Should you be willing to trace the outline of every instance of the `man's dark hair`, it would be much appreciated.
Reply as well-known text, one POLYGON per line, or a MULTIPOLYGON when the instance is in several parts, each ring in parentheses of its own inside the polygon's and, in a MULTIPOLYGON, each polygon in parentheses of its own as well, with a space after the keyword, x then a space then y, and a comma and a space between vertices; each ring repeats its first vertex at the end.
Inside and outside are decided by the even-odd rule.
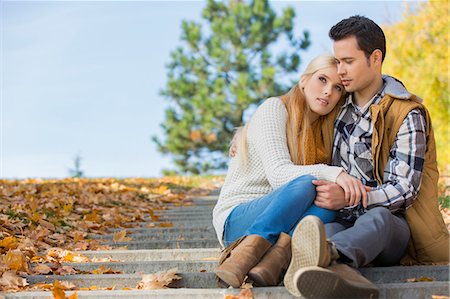
POLYGON ((377 49, 381 50, 382 54, 382 60, 383 62, 386 54, 386 39, 383 31, 375 22, 368 18, 363 16, 356 15, 343 20, 342 20, 332 27, 329 32, 329 37, 334 41, 338 41, 353 36, 355 36, 358 46, 365 54, 368 59, 373 51, 377 49))

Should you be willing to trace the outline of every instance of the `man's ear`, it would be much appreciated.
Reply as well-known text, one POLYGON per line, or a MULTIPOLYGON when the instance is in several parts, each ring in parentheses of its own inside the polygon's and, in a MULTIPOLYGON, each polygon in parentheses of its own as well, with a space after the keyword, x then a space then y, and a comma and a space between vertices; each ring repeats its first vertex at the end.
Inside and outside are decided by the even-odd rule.
POLYGON ((382 59, 383 55, 381 50, 380 49, 376 49, 372 52, 371 57, 372 63, 376 64, 381 65, 382 61, 382 59))

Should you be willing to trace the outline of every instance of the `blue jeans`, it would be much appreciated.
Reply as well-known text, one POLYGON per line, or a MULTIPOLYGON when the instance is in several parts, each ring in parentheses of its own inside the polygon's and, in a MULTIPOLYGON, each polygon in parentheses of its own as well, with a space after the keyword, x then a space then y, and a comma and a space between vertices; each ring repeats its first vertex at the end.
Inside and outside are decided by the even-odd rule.
POLYGON ((311 182, 316 178, 308 174, 295 179, 266 195, 260 198, 239 205, 232 210, 225 223, 224 228, 224 245, 227 246, 242 236, 256 234, 268 240, 271 244, 275 243, 282 232, 288 233, 292 236, 293 231, 300 220, 307 215, 314 215, 318 217, 326 224, 335 220, 336 211, 320 208, 313 204, 316 194, 315 187, 311 182))

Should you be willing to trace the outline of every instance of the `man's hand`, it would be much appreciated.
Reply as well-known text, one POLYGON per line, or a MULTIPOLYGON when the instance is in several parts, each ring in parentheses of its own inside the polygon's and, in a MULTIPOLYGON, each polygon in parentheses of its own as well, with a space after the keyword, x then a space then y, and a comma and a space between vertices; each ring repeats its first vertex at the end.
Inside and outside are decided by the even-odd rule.
MULTIPOLYGON (((349 203, 345 198, 345 192, 343 188, 337 184, 329 181, 323 180, 313 180, 312 182, 316 187, 317 196, 314 203, 318 206, 324 208, 332 210, 338 210, 350 205, 349 203)), ((368 203, 366 196, 363 200, 363 205, 366 209, 368 203)), ((363 186, 366 192, 371 192, 372 188, 367 186, 363 186)))
POLYGON ((349 202, 345 198, 345 193, 342 187, 335 183, 329 181, 321 180, 313 180, 312 183, 316 186, 316 190, 317 194, 314 203, 319 207, 328 209, 333 210, 339 210, 347 206, 349 202))

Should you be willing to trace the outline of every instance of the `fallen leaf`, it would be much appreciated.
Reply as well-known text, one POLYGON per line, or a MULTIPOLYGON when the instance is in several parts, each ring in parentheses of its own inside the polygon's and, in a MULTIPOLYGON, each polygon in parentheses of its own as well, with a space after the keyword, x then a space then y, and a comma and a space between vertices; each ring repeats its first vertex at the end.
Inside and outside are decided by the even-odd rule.
POLYGON ((42 219, 37 223, 43 227, 51 231, 55 231, 55 226, 51 223, 42 219))
POLYGON ((18 245, 17 237, 16 239, 14 236, 10 236, 5 238, 0 241, 0 247, 3 247, 7 249, 16 249, 18 245))
POLYGON ((162 222, 158 224, 160 225, 158 226, 167 228, 175 226, 172 224, 174 223, 166 222, 162 222))
POLYGON ((63 261, 78 263, 84 263, 89 262, 89 258, 81 254, 77 254, 69 251, 67 251, 62 260, 63 261))
POLYGON ((124 230, 114 233, 113 237, 113 241, 116 242, 127 242, 132 240, 132 238, 126 237, 127 231, 125 230, 124 230))
POLYGON ((421 276, 423 277, 415 278, 410 278, 406 279, 406 282, 411 282, 409 283, 418 282, 429 282, 434 281, 434 279, 429 277, 421 276))
POLYGON ((28 285, 27 281, 23 278, 18 276, 14 271, 5 271, 0 278, 0 291, 17 290, 21 287, 28 285))
POLYGON ((75 292, 66 299, 77 299, 78 298, 77 293, 78 292, 75 292))
POLYGON ((55 281, 54 281, 52 290, 53 298, 56 299, 66 299, 66 296, 63 285, 57 280, 55 281))
POLYGON ((228 294, 226 295, 225 295, 224 299, 252 299, 254 298, 251 289, 245 288, 247 289, 242 289, 238 295, 237 296, 228 294))
POLYGON ((52 270, 50 267, 44 264, 39 264, 33 268, 32 271, 35 274, 48 274, 53 271, 52 270))
POLYGON ((53 271, 55 275, 71 275, 76 274, 80 271, 78 271, 71 266, 62 266, 57 268, 53 271))
POLYGON ((123 273, 122 271, 114 270, 103 265, 102 264, 99 268, 91 271, 92 274, 119 274, 123 273))
POLYGON ((143 275, 142 280, 138 283, 136 288, 139 289, 149 290, 156 289, 167 288, 167 286, 174 280, 178 280, 182 278, 176 274, 178 270, 177 268, 173 268, 166 271, 162 271, 158 272, 155 274, 147 274, 143 275))
POLYGON ((24 254, 19 250, 9 250, 6 254, 3 259, 3 261, 10 269, 19 271, 28 272, 28 265, 26 262, 24 254))

